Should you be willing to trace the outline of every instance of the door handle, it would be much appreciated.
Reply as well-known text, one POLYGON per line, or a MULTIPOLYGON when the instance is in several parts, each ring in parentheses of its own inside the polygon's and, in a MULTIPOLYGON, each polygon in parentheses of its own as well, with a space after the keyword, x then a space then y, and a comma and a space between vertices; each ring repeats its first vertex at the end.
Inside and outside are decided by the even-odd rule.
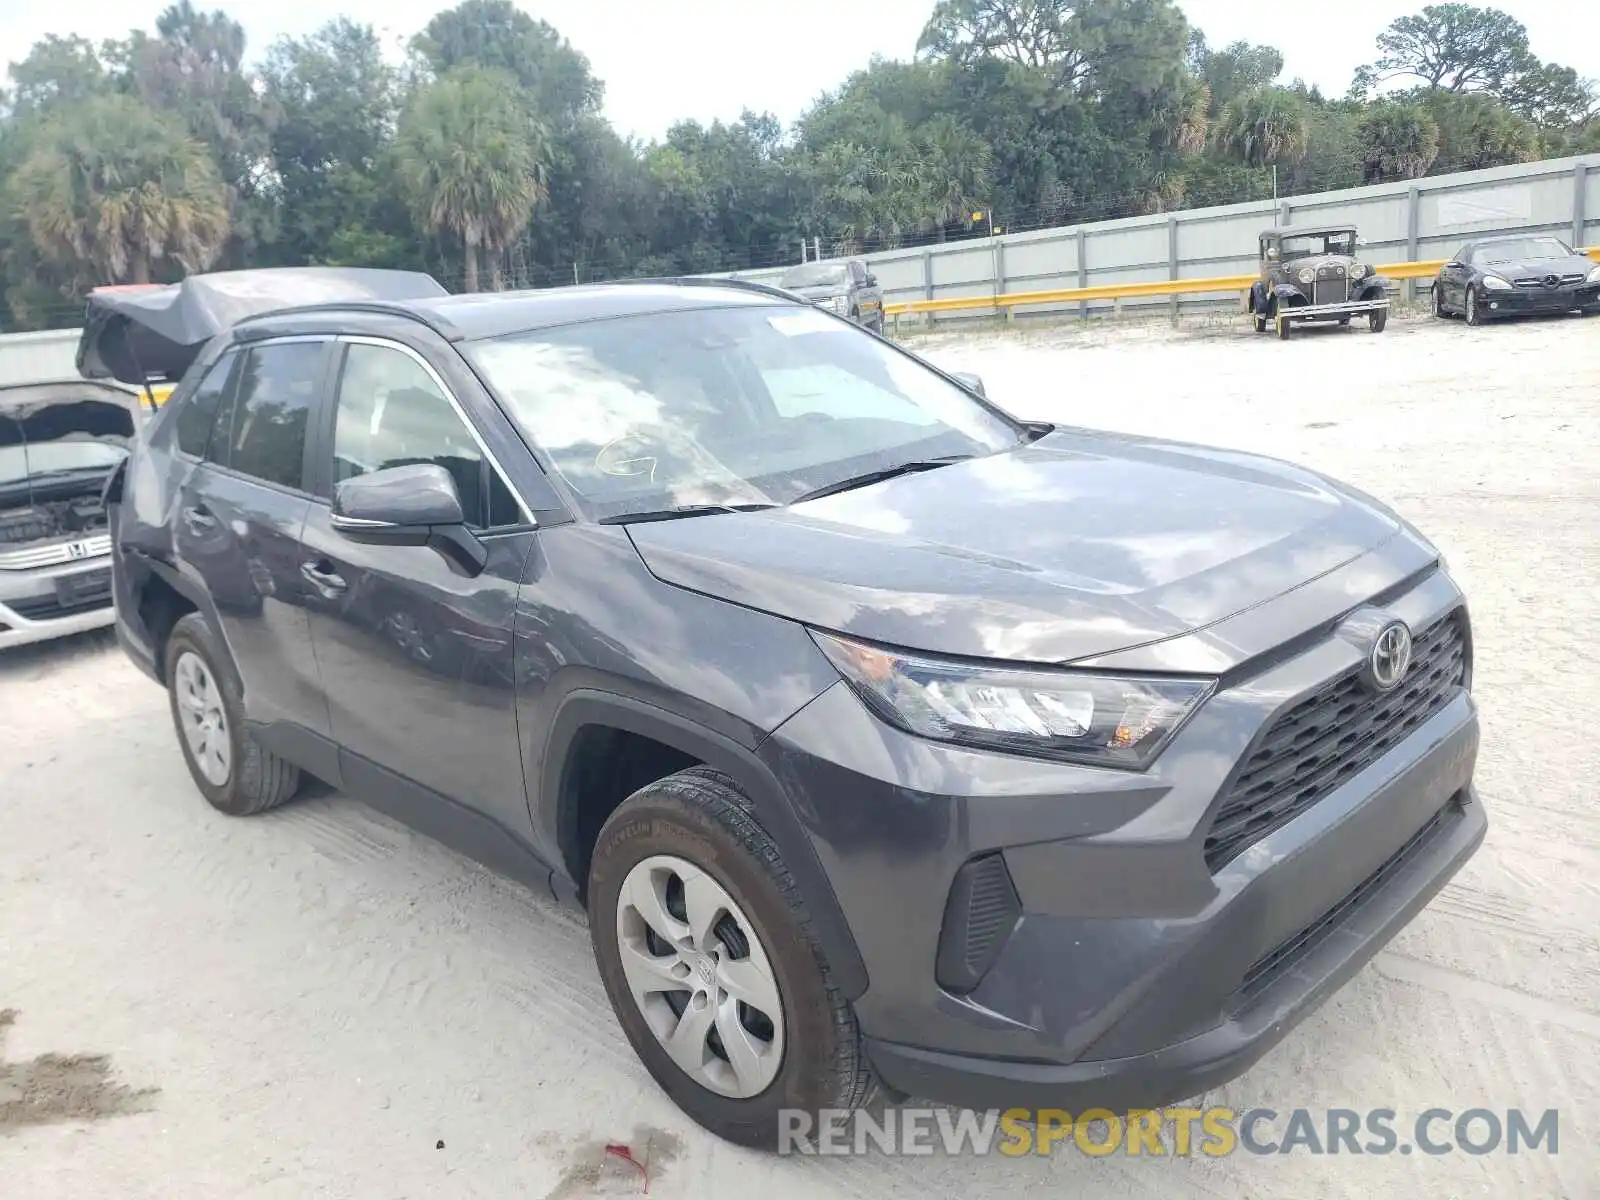
POLYGON ((328 566, 316 561, 307 561, 302 564, 301 569, 302 576, 327 598, 333 598, 342 594, 347 588, 346 581, 328 566))

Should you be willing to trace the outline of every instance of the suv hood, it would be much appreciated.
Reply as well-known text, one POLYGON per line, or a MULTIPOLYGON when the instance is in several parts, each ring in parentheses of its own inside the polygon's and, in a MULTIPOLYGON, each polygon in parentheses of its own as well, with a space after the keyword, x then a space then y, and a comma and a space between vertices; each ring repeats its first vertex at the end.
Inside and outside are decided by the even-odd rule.
POLYGON ((1279 596, 1360 557, 1401 529, 1393 515, 1319 476, 1273 460, 1199 447, 1081 432, 1058 432, 1026 447, 784 508, 627 526, 650 571, 665 582, 741 605, 873 641, 950 655, 1051 663, 1074 661, 1181 635, 1279 596))

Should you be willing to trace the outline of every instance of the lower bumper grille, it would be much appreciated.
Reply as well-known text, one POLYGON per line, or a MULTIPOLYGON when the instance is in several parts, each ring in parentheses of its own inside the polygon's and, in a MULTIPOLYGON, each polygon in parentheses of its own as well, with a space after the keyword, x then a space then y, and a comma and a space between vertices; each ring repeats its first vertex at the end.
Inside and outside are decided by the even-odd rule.
POLYGON ((1284 975, 1321 945, 1357 908, 1402 869, 1405 863, 1423 848, 1440 829, 1451 807, 1447 804, 1370 875, 1323 915, 1255 961, 1247 970, 1230 1006, 1230 1010, 1235 1011, 1284 975))
POLYGON ((19 617, 36 621, 57 619, 112 607, 113 595, 106 593, 64 603, 54 595, 6 602, 6 606, 19 617))
POLYGON ((957 873, 947 903, 936 966, 936 978, 941 987, 956 994, 972 990, 987 972, 1021 917, 1021 904, 1002 855, 994 852, 968 861, 957 873))
POLYGON ((1204 843, 1205 862, 1214 873, 1256 842, 1287 823, 1376 760, 1452 699, 1465 683, 1468 647, 1465 613, 1458 609, 1414 636, 1412 663, 1402 683, 1389 693, 1375 694, 1366 691, 1357 670, 1346 674, 1281 715, 1245 757, 1214 818, 1204 843))

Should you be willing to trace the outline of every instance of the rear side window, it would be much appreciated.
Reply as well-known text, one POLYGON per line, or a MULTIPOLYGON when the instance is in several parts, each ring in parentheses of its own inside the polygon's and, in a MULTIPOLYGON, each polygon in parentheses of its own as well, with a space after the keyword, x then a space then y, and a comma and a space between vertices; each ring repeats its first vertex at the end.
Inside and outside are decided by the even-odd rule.
POLYGON ((178 449, 185 454, 198 458, 204 458, 219 408, 227 389, 230 376, 238 358, 236 353, 228 351, 211 367, 195 390, 180 404, 174 423, 178 449))
POLYGON ((430 373, 410 355, 397 349, 363 343, 349 344, 340 381, 334 432, 334 481, 398 465, 430 463, 444 467, 455 480, 467 526, 479 530, 521 524, 522 516, 512 493, 482 452, 462 418, 430 373))
POLYGON ((304 489, 304 456, 309 422, 320 392, 326 342, 286 342, 260 346, 245 352, 233 390, 234 399, 212 440, 209 458, 234 470, 272 484, 297 489, 304 489), (226 454, 218 448, 225 439, 226 454))

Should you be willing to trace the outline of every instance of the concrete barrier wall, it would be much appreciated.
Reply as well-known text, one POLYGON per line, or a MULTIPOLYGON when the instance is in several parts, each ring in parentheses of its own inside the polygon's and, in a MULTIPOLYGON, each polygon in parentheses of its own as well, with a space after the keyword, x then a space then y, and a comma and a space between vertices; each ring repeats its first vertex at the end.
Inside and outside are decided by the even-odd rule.
MULTIPOLYGON (((1549 232, 1577 246, 1600 244, 1600 155, 1487 169, 1318 194, 1160 214, 864 255, 882 284, 887 304, 1257 273, 1257 235, 1263 228, 1353 224, 1361 233, 1363 259, 1371 264, 1443 259, 1471 238, 1517 232, 1549 232)), ((1233 305, 1227 298, 1158 296, 1029 306, 1026 313, 1086 312, 1184 310, 1233 305)), ((733 273, 738 278, 777 282, 785 268, 733 273)), ((958 320, 973 314, 956 310, 917 319, 958 320)))

